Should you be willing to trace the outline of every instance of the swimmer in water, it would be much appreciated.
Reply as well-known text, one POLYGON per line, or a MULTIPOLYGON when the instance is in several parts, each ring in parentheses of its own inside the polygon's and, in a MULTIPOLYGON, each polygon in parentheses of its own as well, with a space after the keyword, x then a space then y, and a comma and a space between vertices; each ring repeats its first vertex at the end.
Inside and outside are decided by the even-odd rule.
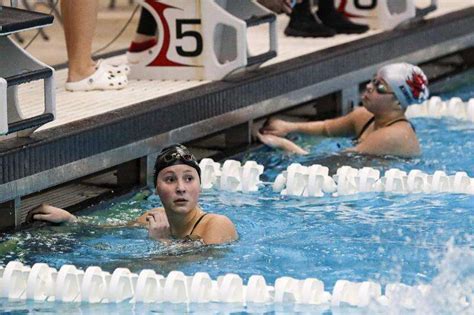
MULTIPOLYGON (((200 183, 200 169, 196 160, 186 147, 178 144, 163 149, 157 158, 155 163, 154 182, 156 186, 156 192, 163 204, 163 208, 154 208, 141 216, 133 223, 147 227, 149 238, 165 242, 172 239, 197 240, 205 244, 219 244, 233 241, 238 238, 235 226, 229 218, 223 215, 208 213, 204 212, 198 205, 198 201, 201 190, 200 183)), ((50 205, 44 204, 30 211, 28 216, 32 219, 55 223, 72 222, 77 222, 78 218, 67 211, 50 205)))
POLYGON ((309 153, 285 137, 288 133, 297 132, 321 136, 336 137, 354 137, 354 146, 346 151, 374 155, 389 155, 403 157, 414 157, 419 156, 421 152, 419 143, 414 128, 405 116, 405 111, 408 105, 422 102, 428 98, 429 94, 427 77, 419 67, 406 63, 397 63, 384 66, 377 73, 373 80, 368 83, 362 97, 363 106, 342 117, 322 121, 304 122, 290 122, 278 119, 269 119, 257 135, 260 141, 269 146, 283 149, 287 151, 299 154, 309 153))

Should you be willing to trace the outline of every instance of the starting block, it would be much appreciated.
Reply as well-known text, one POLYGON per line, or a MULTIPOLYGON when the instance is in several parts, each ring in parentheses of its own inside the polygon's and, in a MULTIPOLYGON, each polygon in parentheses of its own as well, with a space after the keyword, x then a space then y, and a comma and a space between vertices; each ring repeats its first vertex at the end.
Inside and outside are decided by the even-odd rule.
POLYGON ((232 73, 250 66, 257 66, 277 55, 276 16, 266 8, 250 0, 141 0, 137 2, 152 15, 157 23, 157 45, 136 57, 130 58, 133 53, 129 53, 130 79, 213 80, 219 80, 232 73), (247 28, 265 23, 269 24, 269 47, 268 51, 255 55, 250 55, 247 40, 247 28))
POLYGON ((353 22, 369 25, 370 29, 375 29, 390 30, 407 21, 420 18, 437 9, 437 0, 431 0, 431 4, 427 7, 422 9, 418 9, 415 4, 415 0, 336 0, 335 4, 338 11, 341 12, 353 22))
MULTIPOLYGON (((33 57, 20 46, 7 36, 25 30, 29 30, 53 24, 53 16, 36 12, 18 9, 14 7, 1 6, 2 1, 0 0, 0 136, 15 133, 19 136, 28 136, 37 128, 44 124, 54 120, 55 114, 54 69, 33 57), (19 103, 18 94, 18 86, 36 80, 43 80, 44 86, 44 112, 33 117, 26 117, 23 112, 19 103)), ((11 1, 13 5, 17 1, 11 1)))

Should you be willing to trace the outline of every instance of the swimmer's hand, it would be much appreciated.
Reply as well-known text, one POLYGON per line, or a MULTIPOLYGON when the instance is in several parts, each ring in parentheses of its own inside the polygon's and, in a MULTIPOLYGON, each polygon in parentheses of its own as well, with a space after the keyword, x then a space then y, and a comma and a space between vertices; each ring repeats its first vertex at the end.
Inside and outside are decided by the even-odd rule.
POLYGON ((257 136, 260 141, 266 145, 274 148, 278 148, 284 150, 288 152, 297 154, 301 155, 305 155, 309 153, 308 152, 288 139, 268 134, 267 135, 263 135, 257 132, 257 136))
POLYGON ((152 211, 147 213, 146 219, 148 232, 148 236, 153 239, 158 240, 162 240, 169 239, 171 235, 170 225, 165 212, 163 211, 152 211))
POLYGON ((263 127, 259 131, 264 135, 271 135, 278 136, 282 137, 293 131, 292 124, 293 123, 273 118, 269 118, 265 123, 263 127))
POLYGON ((26 220, 28 223, 34 220, 43 221, 54 223, 77 222, 77 217, 73 215, 67 211, 47 204, 41 204, 41 205, 31 210, 28 214, 26 220))

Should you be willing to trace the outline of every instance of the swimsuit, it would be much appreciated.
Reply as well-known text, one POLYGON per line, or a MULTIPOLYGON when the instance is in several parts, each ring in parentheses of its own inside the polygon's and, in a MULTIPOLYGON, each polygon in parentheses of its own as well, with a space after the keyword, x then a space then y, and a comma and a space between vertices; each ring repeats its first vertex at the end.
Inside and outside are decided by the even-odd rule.
POLYGON ((208 213, 205 213, 201 215, 201 216, 196 222, 193 227, 191 231, 188 235, 184 237, 184 240, 188 241, 189 240, 193 241, 200 240, 201 238, 201 237, 197 235, 193 235, 193 233, 195 229, 201 221, 208 213))
MULTIPOLYGON (((356 138, 353 139, 353 141, 358 142, 360 141, 360 138, 363 134, 368 128, 375 120, 375 117, 371 117, 366 123, 361 130, 356 138)), ((403 121, 408 122, 414 131, 416 132, 415 128, 411 122, 405 118, 400 118, 389 122, 385 125, 383 126, 386 127, 390 126, 398 122, 403 121)))

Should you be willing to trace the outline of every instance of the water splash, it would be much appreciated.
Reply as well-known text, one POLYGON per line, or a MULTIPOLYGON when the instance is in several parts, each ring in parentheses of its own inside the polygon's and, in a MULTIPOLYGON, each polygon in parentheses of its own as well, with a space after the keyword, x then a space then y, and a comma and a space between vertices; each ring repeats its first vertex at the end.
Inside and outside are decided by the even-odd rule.
POLYGON ((474 236, 470 235, 466 237, 468 245, 455 245, 454 238, 451 238, 447 245, 442 257, 437 261, 436 265, 439 272, 432 282, 432 288, 428 294, 423 298, 417 306, 417 313, 422 314, 442 314, 446 313, 455 314, 474 314, 474 251, 473 244, 474 236))

